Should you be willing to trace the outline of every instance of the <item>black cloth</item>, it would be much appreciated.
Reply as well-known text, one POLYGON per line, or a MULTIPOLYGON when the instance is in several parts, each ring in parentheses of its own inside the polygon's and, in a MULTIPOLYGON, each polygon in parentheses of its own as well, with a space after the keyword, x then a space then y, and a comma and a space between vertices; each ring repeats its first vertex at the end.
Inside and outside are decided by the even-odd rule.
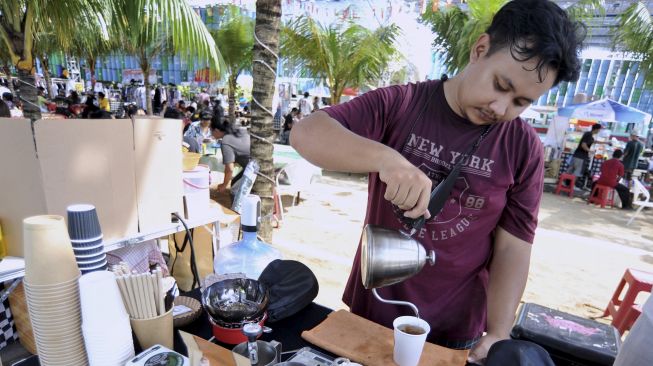
POLYGON ((508 365, 515 366, 555 366, 551 358, 546 350, 540 346, 531 342, 519 340, 502 340, 492 345, 489 350, 485 363, 486 366, 504 366, 508 365))
POLYGON ((263 271, 259 277, 259 281, 268 288, 269 298, 268 311, 268 321, 272 323, 289 317, 300 311, 312 303, 319 291, 319 285, 317 279, 311 270, 307 266, 300 262, 291 260, 282 260, 278 259, 271 262, 263 271))
POLYGON ((588 148, 590 148, 592 144, 593 144, 595 140, 594 140, 592 132, 585 132, 582 136, 582 137, 577 148, 574 153, 573 156, 577 158, 588 159, 589 157, 589 153, 582 148, 582 144, 585 143, 587 144, 588 148))

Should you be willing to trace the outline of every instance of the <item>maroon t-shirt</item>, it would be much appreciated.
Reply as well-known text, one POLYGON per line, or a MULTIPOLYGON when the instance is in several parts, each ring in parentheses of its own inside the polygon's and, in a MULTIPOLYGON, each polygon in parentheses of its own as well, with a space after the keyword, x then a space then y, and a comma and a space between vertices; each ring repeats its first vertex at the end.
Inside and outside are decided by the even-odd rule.
POLYGON ((619 178, 624 176, 624 166, 620 160, 613 158, 604 162, 601 167, 601 174, 596 184, 599 184, 614 188, 617 186, 619 178))
MULTIPOLYGON (((427 266, 417 275, 399 284, 379 289, 380 296, 391 299, 411 301, 417 305, 421 316, 431 324, 430 342, 471 340, 481 335, 486 326, 486 296, 489 266, 495 227, 500 226, 520 239, 532 243, 536 227, 543 182, 543 149, 535 130, 520 119, 496 125, 471 157, 466 160, 447 204, 436 218, 429 221, 416 236, 427 250, 434 249, 438 255, 435 266, 427 266)), ((437 183, 444 179, 457 160, 485 129, 457 115, 447 104, 441 81, 427 81, 421 83, 386 87, 369 92, 346 103, 325 109, 328 114, 354 133, 382 143, 398 151, 437 183), (420 120, 416 120, 422 108, 426 108, 420 120)), ((353 312, 391 328, 393 319, 401 315, 411 315, 409 308, 381 303, 362 285, 360 270, 360 245, 343 298, 353 312)), ((391 203, 384 199, 385 185, 374 172, 369 178, 369 192, 366 223, 399 230, 403 226, 391 203)))

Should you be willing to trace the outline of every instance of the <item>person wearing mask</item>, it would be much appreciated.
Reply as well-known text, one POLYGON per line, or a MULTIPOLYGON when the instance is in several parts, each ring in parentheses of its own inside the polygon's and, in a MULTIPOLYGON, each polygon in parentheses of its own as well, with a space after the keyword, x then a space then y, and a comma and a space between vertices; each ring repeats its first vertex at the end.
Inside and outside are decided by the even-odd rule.
POLYGON ((632 178, 632 174, 637 167, 639 158, 643 150, 643 144, 639 141, 639 137, 635 131, 630 132, 630 139, 627 143, 625 147, 624 152, 623 162, 625 170, 625 179, 629 182, 632 178))
POLYGON ((595 185, 603 185, 615 189, 620 197, 622 204, 622 209, 632 210, 630 194, 629 188, 619 182, 622 177, 624 177, 624 166, 620 160, 623 154, 622 150, 615 150, 611 159, 604 162, 601 166, 601 173, 599 179, 592 184, 592 191, 595 185))
MULTIPOLYGON (((589 159, 589 155, 592 145, 595 141, 594 137, 599 133, 602 128, 601 124, 596 123, 592 126, 590 131, 584 133, 572 157, 572 161, 567 170, 567 173, 575 175, 577 177, 581 177, 584 175, 586 163, 589 159)), ((577 179, 577 184, 581 184, 578 181, 577 179)))
MULTIPOLYGON (((470 349, 468 361, 475 364, 486 358, 489 348, 500 340, 509 339, 517 308, 526 285, 543 184, 544 161, 542 144, 535 130, 518 117, 527 107, 560 82, 578 80, 581 64, 579 55, 585 26, 573 20, 552 0, 514 0, 506 3, 494 16, 489 26, 470 47, 468 64, 453 78, 378 88, 348 102, 323 109, 304 118, 291 129, 291 145, 307 160, 326 169, 346 172, 369 173, 369 195, 365 223, 393 230, 413 231, 407 219, 425 218, 425 224, 412 237, 437 255, 436 266, 426 266, 415 276, 398 284, 378 289, 381 297, 413 302, 420 309, 420 316, 430 324, 429 342, 455 349, 470 349), (453 184, 439 212, 428 212, 430 196, 433 189, 448 176, 453 184)), ((359 247, 343 297, 352 312, 390 328, 397 316, 409 314, 406 307, 381 303, 362 284, 359 247)))
POLYGON ((218 192, 228 192, 231 188, 232 184, 239 180, 242 176, 245 168, 250 160, 250 136, 246 129, 230 125, 228 122, 215 120, 211 122, 211 128, 212 136, 216 139, 222 139, 221 148, 224 167, 224 178, 222 183, 218 187, 218 192), (242 169, 234 178, 234 172, 237 163, 242 169))
POLYGON ((98 95, 98 103, 100 110, 106 111, 107 112, 111 112, 110 103, 109 104, 109 99, 104 96, 106 95, 102 92, 99 92, 98 95))

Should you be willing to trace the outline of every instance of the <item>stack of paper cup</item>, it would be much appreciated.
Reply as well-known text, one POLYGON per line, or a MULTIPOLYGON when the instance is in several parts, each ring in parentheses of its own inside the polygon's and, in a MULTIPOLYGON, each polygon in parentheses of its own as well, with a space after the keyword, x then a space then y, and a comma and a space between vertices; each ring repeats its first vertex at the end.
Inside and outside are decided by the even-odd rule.
POLYGON ((77 263, 83 274, 95 271, 101 271, 107 269, 107 263, 106 256, 104 252, 103 239, 99 221, 95 207, 89 204, 76 204, 67 207, 68 219, 68 229, 77 263))
POLYGON ((129 318, 124 305, 114 273, 106 271, 96 271, 82 276, 79 281, 82 315, 82 326, 86 348, 90 365, 114 366, 122 366, 130 360, 135 355, 129 318))
POLYGON ((26 218, 23 222, 24 236, 25 271, 24 286, 29 313, 41 365, 88 365, 81 328, 80 300, 78 280, 80 276, 64 220, 62 216, 46 215, 26 218))

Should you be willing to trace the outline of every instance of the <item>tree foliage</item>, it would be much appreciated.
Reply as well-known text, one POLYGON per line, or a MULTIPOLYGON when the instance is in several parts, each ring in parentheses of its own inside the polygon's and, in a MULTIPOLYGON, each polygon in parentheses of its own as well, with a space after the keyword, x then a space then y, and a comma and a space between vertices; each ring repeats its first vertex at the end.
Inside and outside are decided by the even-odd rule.
POLYGON ((233 123, 235 116, 235 105, 236 81, 241 72, 246 71, 251 71, 252 67, 252 52, 254 44, 254 20, 241 12, 239 8, 235 6, 230 6, 225 13, 225 17, 217 30, 211 31, 213 38, 220 48, 221 54, 225 64, 228 75, 229 95, 229 118, 233 123))
MULTIPOLYGON (((490 25, 494 16, 509 0, 471 0, 467 1, 468 10, 464 11, 457 6, 450 4, 439 6, 439 1, 435 3, 431 0, 426 12, 421 17, 421 22, 429 26, 435 35, 433 46, 444 55, 444 62, 448 72, 454 74, 462 70, 467 65, 472 46, 490 25)), ((565 9, 570 18, 585 22, 589 19, 605 15, 604 0, 580 0, 565 9)))
POLYGON ((644 3, 639 2, 631 5, 619 17, 619 25, 614 35, 614 47, 619 48, 623 50, 632 52, 641 58, 639 69, 646 74, 646 86, 649 87, 653 84, 653 19, 644 3))
POLYGON ((303 76, 309 76, 325 79, 331 91, 331 102, 337 105, 345 87, 359 87, 369 82, 378 80, 389 63, 398 52, 395 42, 400 32, 396 25, 382 26, 373 31, 353 23, 338 23, 324 26, 309 17, 303 16, 290 22, 282 28, 282 56, 286 57, 297 66, 297 71, 303 76))

